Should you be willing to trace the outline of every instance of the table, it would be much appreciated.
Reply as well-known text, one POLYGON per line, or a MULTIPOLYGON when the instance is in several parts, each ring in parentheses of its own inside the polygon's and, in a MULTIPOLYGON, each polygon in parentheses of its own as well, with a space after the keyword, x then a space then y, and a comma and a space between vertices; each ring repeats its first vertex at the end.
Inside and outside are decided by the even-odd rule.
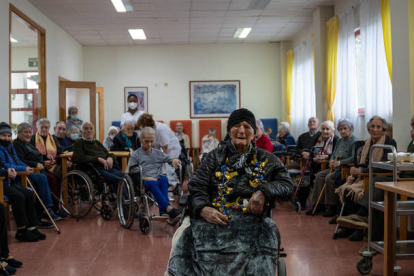
POLYGON ((414 181, 408 181, 404 182, 376 182, 374 187, 384 190, 384 262, 383 266, 384 270, 384 275, 389 276, 394 275, 394 268, 396 257, 396 194, 399 194, 414 198, 414 181))

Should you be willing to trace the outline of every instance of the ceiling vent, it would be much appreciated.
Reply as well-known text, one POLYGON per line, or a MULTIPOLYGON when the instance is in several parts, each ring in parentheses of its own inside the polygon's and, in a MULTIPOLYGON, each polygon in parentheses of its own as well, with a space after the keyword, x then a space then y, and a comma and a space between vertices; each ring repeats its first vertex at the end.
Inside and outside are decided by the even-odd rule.
POLYGON ((252 0, 252 1, 248 9, 251 10, 262 10, 266 8, 270 1, 271 0, 252 0))

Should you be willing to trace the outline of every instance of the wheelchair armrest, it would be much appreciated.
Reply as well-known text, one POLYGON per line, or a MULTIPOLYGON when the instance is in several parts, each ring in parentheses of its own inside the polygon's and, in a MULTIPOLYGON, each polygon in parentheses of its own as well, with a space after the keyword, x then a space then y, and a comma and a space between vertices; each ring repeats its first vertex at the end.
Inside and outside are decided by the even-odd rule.
POLYGON ((180 197, 179 204, 180 207, 186 207, 188 205, 190 197, 190 195, 186 194, 187 195, 183 195, 180 197))

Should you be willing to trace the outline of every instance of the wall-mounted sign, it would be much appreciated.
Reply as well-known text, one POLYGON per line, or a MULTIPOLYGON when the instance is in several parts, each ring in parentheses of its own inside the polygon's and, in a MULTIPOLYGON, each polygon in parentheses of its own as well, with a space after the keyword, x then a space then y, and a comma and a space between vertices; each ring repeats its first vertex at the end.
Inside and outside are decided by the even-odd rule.
POLYGON ((29 67, 38 67, 38 58, 29 58, 28 61, 29 67))

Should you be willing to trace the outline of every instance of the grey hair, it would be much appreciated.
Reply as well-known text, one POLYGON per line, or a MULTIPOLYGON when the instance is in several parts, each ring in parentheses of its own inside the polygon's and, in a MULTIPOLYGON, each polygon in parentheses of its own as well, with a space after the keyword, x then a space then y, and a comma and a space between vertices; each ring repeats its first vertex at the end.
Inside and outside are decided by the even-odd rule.
POLYGON ((42 124, 48 124, 50 128, 51 125, 50 120, 49 120, 46 118, 42 118, 40 119, 36 122, 36 127, 39 129, 42 124))
POLYGON ((386 132, 388 128, 387 121, 381 117, 376 115, 374 115, 369 121, 367 124, 367 130, 369 133, 369 129, 372 121, 375 120, 381 120, 382 124, 382 128, 384 132, 386 132))
POLYGON ((68 134, 72 134, 74 130, 77 130, 80 134, 80 132, 79 128, 75 126, 71 126, 67 131, 68 134))
POLYGON ((323 125, 327 125, 332 129, 330 130, 335 130, 335 127, 333 122, 329 120, 325 121, 321 124, 321 128, 323 125))
POLYGON ((72 110, 76 110, 74 109, 78 110, 79 109, 75 106, 70 106, 68 109, 68 114, 70 114, 72 110))
POLYGON ((290 128, 290 124, 287 122, 281 122, 278 128, 279 129, 283 130, 281 131, 289 132, 290 128))
POLYGON ((217 132, 216 129, 212 128, 211 128, 207 131, 210 132, 216 133, 217 132))
POLYGON ((84 121, 81 127, 82 131, 83 130, 85 125, 90 124, 95 128, 95 127, 92 122, 88 121, 85 122, 84 121))
POLYGON ((56 126, 60 124, 64 124, 66 127, 66 123, 63 121, 57 121, 56 124, 56 126))
POLYGON ((339 131, 340 128, 346 126, 353 132, 354 130, 354 126, 352 122, 347 118, 343 119, 340 119, 337 124, 337 130, 339 131))
POLYGON ((139 140, 145 139, 143 138, 147 135, 155 136, 155 130, 153 128, 149 127, 145 127, 141 129, 139 138, 141 139, 139 140))
POLYGON ((124 122, 121 124, 121 130, 123 130, 128 124, 132 124, 134 127, 134 122, 130 120, 128 120, 124 122))
POLYGON ((264 131, 264 127, 262 122, 259 118, 257 121, 256 119, 256 123, 258 127, 262 130, 263 133, 264 131))
POLYGON ((20 123, 17 127, 17 132, 19 133, 27 128, 29 128, 34 129, 31 127, 33 126, 28 123, 24 122, 22 123, 20 123))

